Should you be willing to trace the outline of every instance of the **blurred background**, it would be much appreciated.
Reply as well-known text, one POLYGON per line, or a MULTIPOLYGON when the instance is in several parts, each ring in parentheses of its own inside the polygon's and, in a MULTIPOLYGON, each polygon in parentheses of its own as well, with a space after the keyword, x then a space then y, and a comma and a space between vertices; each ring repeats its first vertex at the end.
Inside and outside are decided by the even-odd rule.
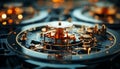
MULTIPOLYGON (((85 22, 93 24, 99 23, 100 24, 106 24, 107 27, 115 31, 120 33, 120 0, 0 0, 0 69, 33 69, 37 67, 37 66, 26 63, 23 61, 7 48, 8 44, 6 39, 9 34, 18 28, 32 24, 43 23, 41 22, 59 21, 67 21, 71 22, 76 21, 85 22)), ((106 62, 101 63, 98 65, 94 67, 84 68, 85 69, 99 69, 103 68, 110 69, 119 69, 120 67, 120 57, 119 55, 113 59, 106 62)), ((52 68, 45 67, 41 69, 54 69, 52 68)), ((78 68, 77 68, 75 69, 80 69, 78 68)))

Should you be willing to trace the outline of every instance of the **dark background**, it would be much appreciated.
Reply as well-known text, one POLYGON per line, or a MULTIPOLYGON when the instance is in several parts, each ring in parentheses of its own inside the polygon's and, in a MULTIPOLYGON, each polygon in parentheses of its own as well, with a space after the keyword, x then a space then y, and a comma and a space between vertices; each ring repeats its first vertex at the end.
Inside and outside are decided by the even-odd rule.
MULTIPOLYGON (((4 26, 1 26, 0 29, 0 40, 1 40, 0 42, 0 46, 2 46, 3 44, 4 48, 2 48, 0 47, 0 69, 34 69, 36 66, 26 63, 23 61, 13 53, 11 52, 6 48, 5 47, 7 47, 7 45, 5 41, 6 39, 6 35, 7 37, 9 27, 5 28, 7 27, 4 28, 4 26), (2 34, 7 34, 3 36, 1 36, 1 35, 2 34)), ((84 69, 104 69, 102 68, 109 69, 120 69, 120 56, 118 53, 118 57, 117 55, 114 59, 107 60, 109 61, 99 63, 97 66, 91 66, 87 68, 81 68, 84 69)), ((32 4, 34 4, 39 0, 0 0, 0 9, 3 9, 3 5, 4 3, 17 2, 21 2, 25 5, 23 6, 29 5, 33 5, 34 7, 38 7, 36 6, 32 4)), ((114 3, 119 9, 120 5, 120 0, 101 0, 104 1, 108 1, 114 3)), ((114 30, 120 33, 120 29, 112 29, 114 30)), ((39 6, 39 7, 46 6, 46 4, 43 4, 39 6)), ((48 0, 42 0, 40 1, 46 2, 50 1, 48 0)), ((50 68, 46 68, 48 67, 44 68, 42 69, 52 69, 50 68)), ((77 1, 79 0, 73 0, 73 2, 77 1)), ((41 21, 39 22, 41 22, 45 21, 43 20, 41 21)), ((76 8, 75 6, 74 8, 76 8)), ((78 67, 77 69, 79 69, 78 67)))

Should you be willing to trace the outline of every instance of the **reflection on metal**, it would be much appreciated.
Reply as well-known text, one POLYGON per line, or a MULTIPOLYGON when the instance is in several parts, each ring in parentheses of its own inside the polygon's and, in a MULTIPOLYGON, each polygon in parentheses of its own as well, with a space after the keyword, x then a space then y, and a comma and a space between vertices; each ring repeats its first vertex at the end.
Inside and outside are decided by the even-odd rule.
POLYGON ((27 55, 27 59, 29 59, 25 61, 36 65, 41 65, 41 63, 43 63, 49 66, 52 66, 48 64, 51 63, 56 66, 57 63, 57 67, 61 67, 61 65, 62 63, 62 66, 67 65, 71 66, 66 68, 69 68, 74 67, 77 65, 81 65, 77 67, 83 66, 91 63, 92 62, 96 63, 101 61, 103 57, 107 59, 111 58, 112 57, 106 58, 106 56, 110 56, 117 52, 115 51, 119 49, 120 49, 120 47, 117 45, 119 40, 118 37, 119 37, 117 33, 107 28, 106 27, 105 25, 99 26, 97 23, 95 26, 91 24, 86 23, 74 22, 70 22, 72 23, 61 21, 62 22, 56 21, 53 22, 40 24, 37 24, 31 25, 22 29, 25 29, 21 31, 16 33, 15 35, 11 34, 8 39, 8 43, 10 44, 10 48, 18 54, 18 56, 25 55, 22 57, 26 58, 27 55), (13 39, 13 41, 9 41, 11 40, 12 37, 13 39), (15 44, 13 47, 13 43, 15 44), (96 61, 91 61, 94 60, 96 61), (45 63, 48 62, 47 64, 45 63), (87 60, 87 64, 86 62, 87 60), (24 40, 21 40, 22 39, 24 40), (39 61, 36 61, 37 60, 39 61))

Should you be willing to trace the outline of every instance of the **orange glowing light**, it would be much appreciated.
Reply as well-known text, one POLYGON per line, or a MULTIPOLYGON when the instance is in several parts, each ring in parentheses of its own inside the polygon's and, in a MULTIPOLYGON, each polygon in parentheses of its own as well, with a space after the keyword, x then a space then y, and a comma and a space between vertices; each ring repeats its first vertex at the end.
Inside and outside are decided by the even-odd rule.
POLYGON ((95 13, 100 14, 102 14, 103 10, 102 12, 102 8, 98 8, 100 7, 96 8, 95 9, 95 13))
POLYGON ((108 21, 110 25, 111 24, 114 24, 114 20, 113 19, 108 21))
POLYGON ((13 12, 13 10, 12 9, 8 9, 7 12, 7 14, 12 14, 13 12))
POLYGON ((7 16, 4 12, 1 17, 3 18, 1 19, 6 19, 7 17, 7 16))
POLYGON ((13 22, 12 18, 11 20, 10 18, 8 21, 9 24, 12 24, 13 22))
POLYGON ((17 14, 19 14, 23 12, 24 11, 20 8, 15 8, 16 15, 17 14))
POLYGON ((52 2, 57 3, 63 3, 65 1, 63 0, 52 0, 52 2))
POLYGON ((112 15, 116 13, 116 10, 113 8, 109 8, 108 11, 109 9, 108 14, 111 15, 112 15))
POLYGON ((6 25, 8 23, 6 22, 2 22, 2 25, 6 25))
POLYGON ((42 32, 46 32, 48 30, 46 28, 42 28, 42 32))
POLYGON ((23 15, 21 14, 19 14, 18 17, 18 19, 23 19, 23 15))
POLYGON ((109 16, 107 19, 109 23, 109 24, 113 24, 114 22, 113 18, 109 16))

